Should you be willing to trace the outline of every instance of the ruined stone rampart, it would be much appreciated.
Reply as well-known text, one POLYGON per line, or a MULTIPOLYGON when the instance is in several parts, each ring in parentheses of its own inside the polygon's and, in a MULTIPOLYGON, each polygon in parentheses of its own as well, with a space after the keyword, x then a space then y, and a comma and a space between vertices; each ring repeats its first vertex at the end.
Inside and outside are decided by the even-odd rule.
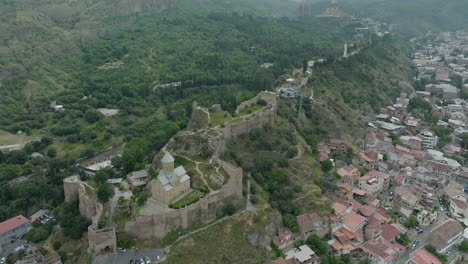
POLYGON ((219 190, 210 193, 195 203, 180 209, 172 210, 168 212, 154 215, 137 217, 134 221, 128 221, 125 227, 125 232, 131 236, 141 239, 151 239, 153 238, 162 239, 168 234, 179 229, 185 229, 191 226, 209 223, 217 218, 227 204, 242 199, 242 169, 223 161, 218 161, 229 176, 229 182, 219 190))
POLYGON ((63 180, 64 191, 65 197, 65 202, 70 202, 78 199, 78 190, 81 185, 81 182, 78 175, 74 175, 67 178, 63 180))
POLYGON ((92 221, 91 224, 88 228, 88 252, 101 253, 101 254, 107 251, 112 252, 116 252, 117 242, 114 228, 99 229, 98 224, 103 211, 103 205, 91 197, 91 193, 95 191, 85 183, 81 181, 78 175, 75 175, 64 179, 65 202, 70 202, 78 199, 80 215, 92 221))
POLYGON ((267 102, 268 105, 276 105, 277 103, 277 94, 273 92, 266 91, 262 91, 254 97, 250 99, 239 104, 236 110, 236 114, 237 113, 243 109, 254 105, 258 103, 259 100, 263 100, 267 102))
MULTIPOLYGON (((211 192, 197 202, 180 209, 176 209, 161 213, 156 213, 150 216, 139 216, 135 220, 127 222, 125 226, 125 232, 131 236, 140 239, 162 239, 170 233, 193 226, 206 224, 214 220, 223 213, 225 206, 230 203, 236 204, 242 202, 242 182, 243 174, 242 169, 222 160, 219 160, 218 155, 214 155, 216 163, 220 164, 229 176, 228 182, 219 190, 211 192)), ((247 133, 252 129, 262 127, 267 124, 274 124, 276 116, 277 98, 276 93, 264 91, 260 93, 255 97, 239 105, 236 112, 255 104, 260 100, 266 101, 269 107, 250 116, 244 120, 235 123, 225 127, 219 141, 214 145, 221 150, 225 149, 226 143, 230 140, 242 134, 247 133)))
POLYGON ((274 104, 271 108, 257 114, 251 115, 247 120, 243 120, 235 123, 228 126, 223 129, 223 133, 225 141, 228 141, 248 132, 253 129, 262 127, 267 124, 272 124, 275 122, 276 114, 276 107, 274 104))

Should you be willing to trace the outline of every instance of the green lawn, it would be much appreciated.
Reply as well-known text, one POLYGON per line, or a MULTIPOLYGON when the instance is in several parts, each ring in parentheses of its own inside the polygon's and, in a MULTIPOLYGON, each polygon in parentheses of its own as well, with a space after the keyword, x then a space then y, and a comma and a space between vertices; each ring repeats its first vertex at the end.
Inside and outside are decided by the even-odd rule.
POLYGON ((197 201, 202 197, 203 193, 197 190, 193 190, 193 191, 189 193, 185 196, 176 202, 170 205, 173 208, 180 208, 191 204, 197 201))

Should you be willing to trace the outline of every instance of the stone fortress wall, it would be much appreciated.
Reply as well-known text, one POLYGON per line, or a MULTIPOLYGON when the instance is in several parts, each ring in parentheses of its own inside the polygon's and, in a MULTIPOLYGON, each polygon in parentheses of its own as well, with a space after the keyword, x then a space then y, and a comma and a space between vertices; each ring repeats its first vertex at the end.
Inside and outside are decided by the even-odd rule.
MULTIPOLYGON (((125 227, 125 232, 131 236, 141 239, 147 239, 156 238, 161 239, 170 233, 180 229, 185 229, 191 226, 202 224, 206 224, 216 219, 218 215, 223 213, 224 207, 229 203, 242 202, 242 182, 243 174, 242 169, 229 163, 216 158, 216 162, 219 163, 229 176, 228 182, 219 190, 211 192, 197 202, 182 208, 149 216, 144 216, 138 217, 133 221, 128 221, 125 227)), ((240 135, 248 132, 252 129, 261 127, 267 124, 273 124, 276 118, 277 100, 277 94, 272 92, 263 91, 253 98, 240 104, 235 112, 237 112, 247 107, 257 104, 258 100, 265 100, 271 108, 257 114, 253 115, 247 120, 243 120, 230 125, 223 129, 223 139, 220 148, 224 149, 227 142, 232 139, 240 135)))
POLYGON ((110 253, 116 252, 117 242, 115 229, 113 227, 109 228, 99 229, 98 224, 103 211, 103 208, 102 204, 91 198, 87 193, 86 188, 92 188, 81 181, 78 175, 74 175, 63 180, 65 197, 65 202, 71 202, 78 199, 80 215, 88 219, 92 222, 88 229, 88 251, 101 254, 107 251, 112 252, 110 253))
MULTIPOLYGON (((211 192, 195 203, 179 209, 174 209, 167 212, 155 214, 150 216, 139 216, 135 220, 126 222, 125 231, 128 235, 140 239, 162 239, 170 233, 182 229, 202 224, 206 224, 214 220, 223 213, 225 206, 230 203, 237 204, 242 203, 242 182, 243 174, 242 169, 215 157, 215 161, 220 164, 229 176, 228 182, 218 190, 211 192)), ((114 228, 99 229, 98 224, 103 209, 102 205, 87 194, 87 188, 92 188, 80 180, 78 176, 72 176, 64 179, 65 202, 69 202, 78 199, 81 215, 91 220, 92 224, 88 228, 88 236, 89 246, 88 251, 96 253, 116 252, 116 232, 114 228)), ((246 120, 239 121, 224 128, 220 149, 224 149, 228 141, 255 128, 274 123, 276 117, 277 97, 276 93, 264 91, 253 98, 240 104, 236 112, 255 104, 261 99, 266 101, 271 108, 251 116, 246 120)))
POLYGON ((243 102, 237 107, 236 112, 237 113, 243 109, 253 105, 257 104, 259 100, 263 100, 267 102, 267 104, 271 106, 271 108, 257 114, 253 115, 246 120, 239 121, 228 126, 223 129, 224 139, 226 141, 232 140, 242 134, 247 133, 254 128, 258 128, 262 127, 267 124, 273 124, 276 118, 277 102, 277 94, 273 92, 262 91, 255 97, 249 100, 243 102))
POLYGON ((218 160, 218 161, 229 176, 229 180, 221 189, 210 193, 195 203, 179 209, 172 210, 168 212, 157 214, 150 216, 144 216, 138 217, 133 221, 126 222, 125 231, 128 235, 142 239, 147 239, 156 238, 161 239, 172 232, 181 229, 185 229, 191 226, 208 223, 216 219, 217 215, 221 213, 226 204, 242 197, 242 169, 224 161, 218 160))

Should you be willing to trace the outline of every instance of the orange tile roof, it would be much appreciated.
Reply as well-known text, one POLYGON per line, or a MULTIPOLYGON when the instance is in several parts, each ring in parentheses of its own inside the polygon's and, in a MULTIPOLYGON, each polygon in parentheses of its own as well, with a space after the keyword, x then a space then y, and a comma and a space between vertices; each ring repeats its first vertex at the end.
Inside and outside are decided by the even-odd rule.
POLYGON ((343 223, 346 226, 351 230, 353 231, 357 230, 358 227, 365 222, 366 218, 352 211, 353 212, 350 212, 344 220, 343 223))
POLYGON ((25 224, 30 222, 30 220, 25 217, 21 215, 18 215, 18 216, 11 218, 5 221, 0 223, 0 235, 19 227, 25 224))
POLYGON ((410 256, 411 259, 418 264, 442 264, 442 263, 439 259, 426 249, 423 247, 418 250, 412 253, 410 256))

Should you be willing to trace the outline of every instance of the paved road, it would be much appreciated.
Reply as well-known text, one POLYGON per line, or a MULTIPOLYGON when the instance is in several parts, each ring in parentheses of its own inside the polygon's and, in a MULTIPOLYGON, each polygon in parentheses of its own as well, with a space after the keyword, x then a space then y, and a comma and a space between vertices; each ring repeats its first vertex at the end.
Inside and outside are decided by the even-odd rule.
POLYGON ((100 255, 95 257, 92 264, 129 264, 131 260, 135 260, 140 259, 145 257, 150 259, 151 263, 157 263, 157 256, 159 256, 161 261, 165 255, 164 249, 143 249, 141 250, 128 250, 125 252, 120 252, 112 254, 100 255))
POLYGON ((15 248, 22 245, 25 245, 26 248, 26 241, 20 239, 9 245, 4 248, 0 255, 0 259, 2 257, 6 257, 8 254, 13 253, 15 248))
POLYGON ((420 241, 418 245, 413 249, 409 248, 403 256, 398 259, 395 263, 396 264, 402 264, 406 262, 409 258, 409 255, 420 248, 426 245, 426 243, 430 236, 431 232, 431 230, 445 221, 449 220, 450 219, 446 214, 446 212, 440 212, 438 217, 436 221, 431 225, 426 227, 422 227, 420 228, 424 231, 415 238, 420 241))

